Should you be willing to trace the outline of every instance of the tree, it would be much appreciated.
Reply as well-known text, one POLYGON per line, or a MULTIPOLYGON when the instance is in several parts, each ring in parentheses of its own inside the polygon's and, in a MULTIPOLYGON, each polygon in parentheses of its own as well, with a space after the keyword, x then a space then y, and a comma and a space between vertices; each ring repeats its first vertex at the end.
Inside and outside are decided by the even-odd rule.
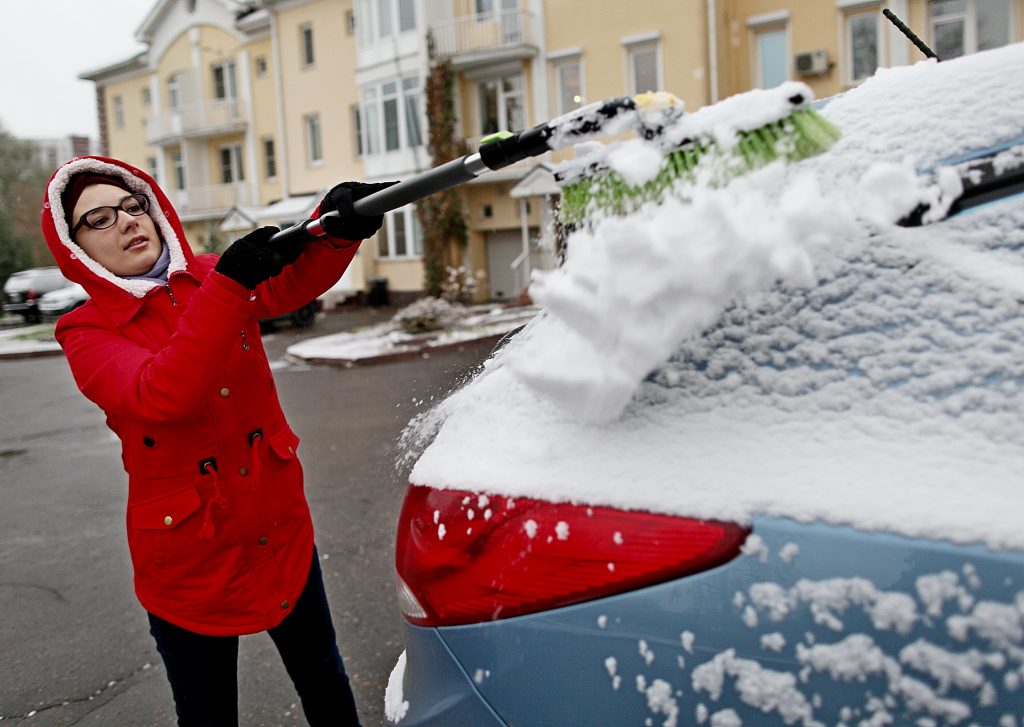
MULTIPOLYGON (((423 232, 424 292, 429 296, 440 298, 448 267, 457 267, 467 243, 468 235, 461 196, 457 190, 450 189, 426 198, 416 206, 423 232)), ((430 70, 426 81, 425 98, 428 126, 428 151, 435 166, 465 155, 465 144, 457 135, 457 123, 454 98, 455 76, 450 60, 436 58, 433 37, 429 33, 427 39, 430 70)))
POLYGON ((0 127, 0 199, 4 200, 0 208, 0 286, 14 272, 31 267, 53 265, 53 260, 43 239, 40 227, 40 207, 49 174, 35 158, 33 146, 30 142, 18 140, 0 127))

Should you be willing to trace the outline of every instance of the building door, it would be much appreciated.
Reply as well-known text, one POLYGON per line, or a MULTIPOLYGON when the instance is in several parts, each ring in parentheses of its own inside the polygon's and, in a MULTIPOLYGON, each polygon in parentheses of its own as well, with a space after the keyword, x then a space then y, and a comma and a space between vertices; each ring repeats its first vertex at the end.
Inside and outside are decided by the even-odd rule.
POLYGON ((491 299, 498 300, 514 300, 521 291, 515 288, 515 278, 511 266, 522 250, 521 233, 517 230, 501 230, 487 233, 487 272, 491 299))

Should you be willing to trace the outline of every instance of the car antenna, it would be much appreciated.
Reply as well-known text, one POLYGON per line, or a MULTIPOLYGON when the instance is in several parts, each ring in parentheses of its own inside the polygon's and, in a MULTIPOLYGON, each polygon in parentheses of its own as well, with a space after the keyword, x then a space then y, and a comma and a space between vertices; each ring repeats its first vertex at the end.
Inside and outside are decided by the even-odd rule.
POLYGON ((934 59, 941 62, 942 59, 936 54, 897 16, 887 7, 881 11, 885 17, 911 41, 926 57, 934 59))

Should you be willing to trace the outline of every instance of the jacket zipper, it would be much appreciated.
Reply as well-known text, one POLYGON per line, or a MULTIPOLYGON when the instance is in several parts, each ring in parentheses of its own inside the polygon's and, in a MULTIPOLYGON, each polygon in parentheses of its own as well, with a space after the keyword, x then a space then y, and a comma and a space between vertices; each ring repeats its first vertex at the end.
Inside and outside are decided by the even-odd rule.
POLYGON ((172 306, 177 306, 177 302, 169 283, 168 281, 164 286, 171 300, 172 306))

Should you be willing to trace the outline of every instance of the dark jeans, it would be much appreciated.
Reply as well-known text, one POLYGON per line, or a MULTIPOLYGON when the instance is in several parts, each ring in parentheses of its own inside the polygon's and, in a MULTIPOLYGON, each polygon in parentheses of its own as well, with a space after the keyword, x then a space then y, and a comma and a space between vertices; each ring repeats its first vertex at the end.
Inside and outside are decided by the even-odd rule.
MULTIPOLYGON (((306 585, 293 610, 280 625, 268 631, 298 692, 307 721, 313 727, 358 727, 359 721, 349 682, 338 648, 324 588, 318 557, 316 551, 306 585)), ((174 697, 179 727, 236 727, 238 723, 237 676, 238 637, 207 636, 194 633, 149 614, 150 628, 165 666, 174 697)))

